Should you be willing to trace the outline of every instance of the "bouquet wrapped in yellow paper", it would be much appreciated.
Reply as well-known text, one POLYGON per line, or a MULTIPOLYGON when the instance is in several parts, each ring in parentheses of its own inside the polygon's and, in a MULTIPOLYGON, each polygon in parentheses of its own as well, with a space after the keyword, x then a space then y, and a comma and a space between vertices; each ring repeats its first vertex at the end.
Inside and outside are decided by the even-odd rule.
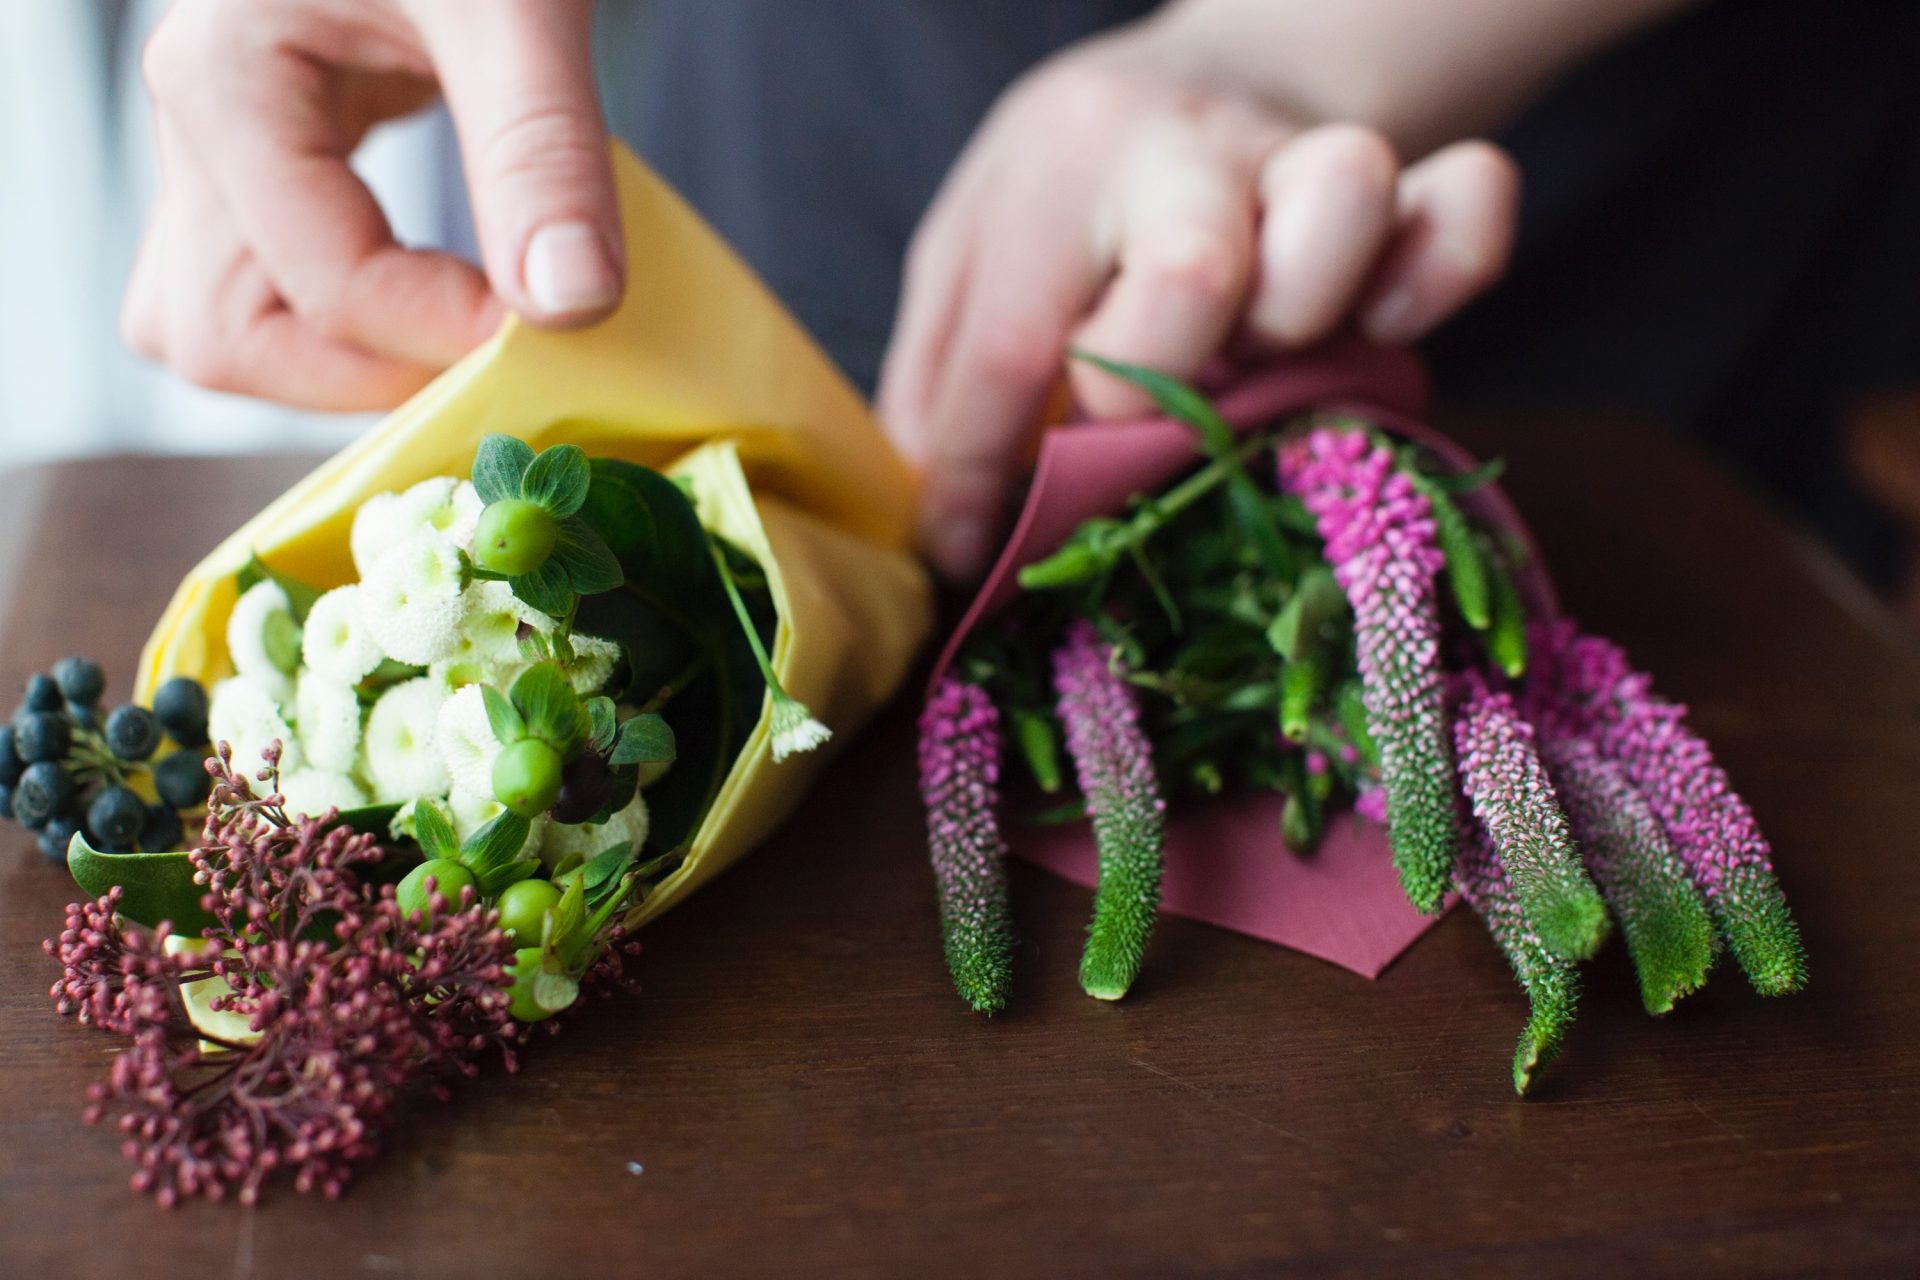
POLYGON ((853 388, 740 260, 636 158, 614 156, 631 272, 625 305, 597 327, 557 334, 510 321, 488 342, 233 533, 183 580, 144 650, 135 702, 94 727, 69 725, 67 754, 38 772, 29 808, 44 839, 68 840, 73 876, 91 894, 50 948, 64 968, 55 1003, 133 1040, 100 1097, 133 1117, 141 1184, 160 1195, 254 1193, 274 1167, 293 1166, 300 1184, 337 1192, 409 1084, 471 1067, 486 1048, 511 1054, 528 1027, 573 1004, 584 983, 618 978, 630 933, 741 856, 788 815, 826 760, 902 681, 931 623, 929 582, 910 550, 914 482, 853 388), (204 834, 185 849, 179 813, 205 803, 204 834), (322 1081, 307 1068, 317 1052, 333 1065, 322 1081))

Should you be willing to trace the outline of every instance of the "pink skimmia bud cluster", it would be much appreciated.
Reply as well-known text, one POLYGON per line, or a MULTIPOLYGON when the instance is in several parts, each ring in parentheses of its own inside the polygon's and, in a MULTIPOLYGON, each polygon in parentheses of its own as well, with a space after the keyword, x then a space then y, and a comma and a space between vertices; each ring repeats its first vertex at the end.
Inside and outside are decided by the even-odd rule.
POLYGON ((117 1111, 128 1157, 139 1166, 131 1182, 166 1205, 193 1194, 253 1202, 270 1174, 289 1169, 298 1188, 338 1196, 356 1163, 370 1157, 409 1089, 422 1085, 441 1092, 448 1077, 473 1075, 484 1057, 497 1051, 511 1071, 522 1032, 509 1015, 508 972, 513 948, 487 908, 434 896, 431 913, 404 916, 389 889, 377 893, 359 879, 383 854, 372 837, 315 818, 289 819, 277 794, 277 747, 259 777, 267 791, 258 795, 224 749, 208 766, 215 780, 203 840, 191 856, 214 923, 201 946, 174 951, 167 926, 146 934, 115 916, 118 888, 97 902, 72 906, 62 935, 46 944, 63 969, 51 992, 59 1010, 131 1039, 104 1082, 90 1089, 89 1119, 117 1111), (225 984, 208 1007, 247 1029, 217 1040, 187 1018, 187 987, 200 983, 225 984))

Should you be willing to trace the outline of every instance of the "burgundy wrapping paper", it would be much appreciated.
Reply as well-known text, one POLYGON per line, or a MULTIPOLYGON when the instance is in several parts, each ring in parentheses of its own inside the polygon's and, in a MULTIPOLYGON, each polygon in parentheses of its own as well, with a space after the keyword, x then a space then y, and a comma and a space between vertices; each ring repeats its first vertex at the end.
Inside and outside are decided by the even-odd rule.
MULTIPOLYGON (((1437 920, 1417 913, 1401 893, 1384 828, 1346 812, 1331 819, 1320 847, 1309 856, 1293 855, 1280 840, 1281 797, 1257 793, 1178 805, 1170 815, 1161 907, 1171 914, 1201 920, 1313 955, 1368 977, 1376 976, 1437 920)), ((1042 437, 1031 488, 1005 548, 942 652, 932 676, 937 684, 971 630, 1018 595, 1017 571, 1052 552, 1085 518, 1122 513, 1131 496, 1155 491, 1200 460, 1191 429, 1164 418, 1138 421, 1070 424, 1051 428, 1042 437)), ((1217 380, 1209 388, 1222 415, 1239 431, 1307 409, 1347 410, 1428 447, 1462 471, 1477 464, 1464 450, 1424 425, 1426 381, 1418 360, 1406 353, 1342 338, 1255 371, 1217 380)), ((1016 810, 1005 824, 1012 852, 1070 881, 1092 886, 1098 861, 1086 826, 1044 827, 1024 821, 1016 810)), ((1475 514, 1511 532, 1525 553, 1517 583, 1534 611, 1556 612, 1556 600, 1523 522, 1495 485, 1487 485, 1465 499, 1475 514)))

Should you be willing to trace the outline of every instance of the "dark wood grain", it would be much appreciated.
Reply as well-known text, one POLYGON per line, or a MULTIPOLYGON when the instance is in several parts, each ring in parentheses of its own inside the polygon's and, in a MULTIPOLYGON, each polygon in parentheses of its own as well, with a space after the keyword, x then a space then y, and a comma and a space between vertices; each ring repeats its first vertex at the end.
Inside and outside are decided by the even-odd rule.
MULTIPOLYGON (((989 1024, 967 1013, 945 984, 912 784, 910 715, 898 709, 858 744, 782 835, 647 933, 641 996, 598 1006, 534 1052, 520 1075, 484 1077, 446 1105, 422 1104, 340 1204, 278 1192, 256 1211, 198 1205, 167 1214, 128 1193, 115 1136, 77 1121, 83 1083, 103 1071, 110 1040, 52 1015, 43 993, 52 969, 37 948, 73 891, 14 828, 0 834, 0 1276, 121 1276, 1056 1275, 1304 1272, 1911 1274, 1920 1260, 1920 959, 1915 837, 1920 821, 1920 668, 1890 619, 1789 530, 1692 457, 1624 427, 1473 424, 1465 438, 1511 457, 1511 490, 1536 522, 1572 611, 1627 644, 1696 715, 1774 838, 1813 957, 1813 987, 1797 999, 1762 1002, 1730 970, 1665 1021, 1642 1016, 1617 948, 1598 961, 1570 1050, 1528 1102, 1511 1095, 1506 1064, 1525 1006, 1502 961, 1470 915, 1452 916, 1376 983, 1207 926, 1167 922, 1134 997, 1113 1007, 1080 996, 1074 974, 1087 894, 1018 868, 1019 988, 1012 1010, 989 1024)), ((124 694, 140 638, 190 561, 300 469, 290 462, 191 463, 122 459, 13 476, 7 501, 34 514, 0 557, 20 572, 0 618, 0 688, 75 648, 97 653, 124 694)))

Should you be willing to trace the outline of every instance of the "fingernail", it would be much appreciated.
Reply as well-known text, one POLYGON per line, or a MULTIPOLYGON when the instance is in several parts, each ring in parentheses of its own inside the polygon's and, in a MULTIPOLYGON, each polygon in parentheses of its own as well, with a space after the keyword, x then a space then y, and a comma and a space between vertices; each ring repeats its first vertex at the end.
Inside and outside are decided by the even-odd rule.
POLYGON ((941 520, 933 529, 930 541, 934 559, 945 574, 955 579, 974 579, 985 570, 993 529, 986 520, 970 515, 952 515, 941 520))
POLYGON ((535 309, 544 316, 558 316, 602 310, 619 301, 620 279, 596 229, 581 221, 561 221, 540 228, 529 241, 524 260, 524 277, 528 295, 535 309))
POLYGON ((1364 327, 1368 336, 1382 343, 1407 342, 1419 337, 1424 328, 1418 314, 1418 299, 1410 287, 1402 285, 1391 289, 1369 308, 1364 320, 1364 327))

